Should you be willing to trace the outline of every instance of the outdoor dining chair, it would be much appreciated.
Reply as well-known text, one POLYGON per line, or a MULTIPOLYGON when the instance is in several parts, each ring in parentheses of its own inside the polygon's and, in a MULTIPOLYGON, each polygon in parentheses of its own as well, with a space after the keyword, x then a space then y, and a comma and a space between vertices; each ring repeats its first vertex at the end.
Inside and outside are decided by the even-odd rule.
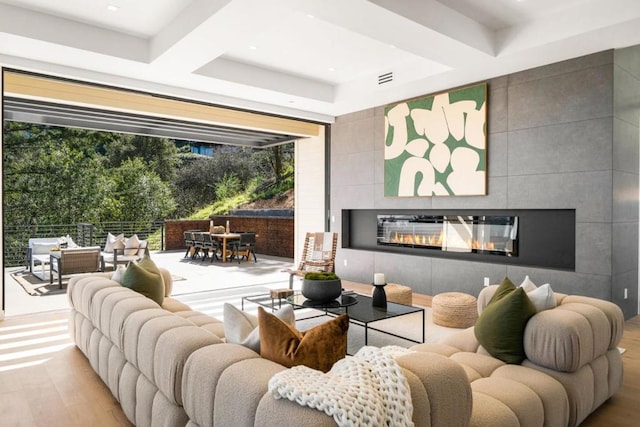
POLYGON ((236 257, 239 264, 244 257, 247 261, 252 253, 255 262, 257 262, 257 259, 255 251, 256 239, 256 232, 240 232, 240 238, 232 242, 233 248, 233 257, 236 257))
POLYGON ((184 258, 187 258, 192 250, 194 250, 194 241, 192 231, 188 230, 183 232, 184 238, 184 243, 186 248, 186 252, 185 253, 184 258))
POLYGON ((204 253, 203 247, 204 239, 203 235, 204 233, 200 231, 196 231, 198 232, 192 232, 193 240, 193 246, 195 249, 191 258, 195 260, 199 256, 201 249, 204 253))
POLYGON ((218 243, 216 239, 213 239, 210 233, 201 233, 202 239, 202 247, 203 255, 202 259, 203 261, 208 258, 210 258, 210 262, 213 262, 214 259, 218 260, 217 250, 218 252, 218 243), (211 256, 208 255, 211 253, 211 256))

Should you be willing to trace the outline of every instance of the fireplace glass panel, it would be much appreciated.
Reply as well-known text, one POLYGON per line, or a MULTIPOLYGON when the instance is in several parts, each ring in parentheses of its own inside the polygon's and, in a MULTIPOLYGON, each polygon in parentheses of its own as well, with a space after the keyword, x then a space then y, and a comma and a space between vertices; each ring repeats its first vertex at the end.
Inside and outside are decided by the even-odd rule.
POLYGON ((479 216, 445 215, 434 216, 420 215, 377 215, 377 245, 396 246, 466 253, 481 253, 508 256, 517 256, 518 242, 518 216, 479 216))

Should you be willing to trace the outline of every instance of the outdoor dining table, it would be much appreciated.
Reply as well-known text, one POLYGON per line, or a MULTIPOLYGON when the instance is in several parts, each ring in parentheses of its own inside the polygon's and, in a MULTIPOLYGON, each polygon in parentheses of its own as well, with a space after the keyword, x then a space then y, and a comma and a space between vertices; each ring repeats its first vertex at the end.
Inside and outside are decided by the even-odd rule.
POLYGON ((234 233, 211 233, 212 238, 216 238, 218 241, 222 241, 222 261, 224 264, 227 260, 227 241, 229 240, 240 239, 240 234, 234 233))

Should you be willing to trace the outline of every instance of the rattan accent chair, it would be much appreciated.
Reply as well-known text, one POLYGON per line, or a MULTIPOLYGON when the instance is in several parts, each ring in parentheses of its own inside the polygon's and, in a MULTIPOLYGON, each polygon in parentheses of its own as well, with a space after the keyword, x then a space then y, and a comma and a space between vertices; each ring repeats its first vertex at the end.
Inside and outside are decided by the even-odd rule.
POLYGON ((289 289, 293 289, 293 280, 294 276, 303 277, 308 271, 322 271, 335 272, 335 261, 337 246, 338 234, 334 232, 306 232, 302 256, 297 269, 293 269, 283 270, 290 274, 289 283, 289 289))

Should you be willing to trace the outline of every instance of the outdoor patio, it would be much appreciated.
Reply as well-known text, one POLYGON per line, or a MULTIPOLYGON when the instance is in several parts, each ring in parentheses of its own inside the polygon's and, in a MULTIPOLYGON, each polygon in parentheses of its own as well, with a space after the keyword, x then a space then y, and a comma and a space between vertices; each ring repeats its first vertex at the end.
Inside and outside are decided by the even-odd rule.
MULTIPOLYGON (((242 296, 266 291, 271 288, 288 287, 289 275, 281 270, 293 267, 293 259, 257 254, 258 262, 248 261, 223 263, 195 260, 184 258, 184 251, 151 252, 151 257, 157 265, 165 268, 171 272, 174 277, 173 296, 190 305, 193 309, 204 311, 211 315, 222 314, 217 312, 222 305, 220 299, 229 299, 229 302, 240 304, 242 296), (215 301, 216 309, 206 310, 215 301)), ((66 291, 54 292, 38 296, 30 296, 19 282, 14 279, 12 273, 25 272, 26 266, 5 269, 5 314, 6 318, 48 311, 64 310, 68 308, 66 291)))

